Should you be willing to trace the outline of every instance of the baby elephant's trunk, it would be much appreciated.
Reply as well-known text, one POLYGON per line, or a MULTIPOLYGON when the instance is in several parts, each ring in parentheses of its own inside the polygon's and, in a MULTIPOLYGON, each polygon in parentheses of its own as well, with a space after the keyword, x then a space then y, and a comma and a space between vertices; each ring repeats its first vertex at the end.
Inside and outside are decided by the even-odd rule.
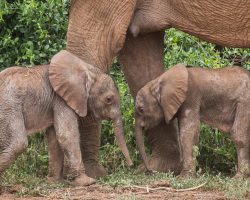
POLYGON ((150 171, 151 171, 149 167, 147 156, 145 150, 144 140, 142 128, 139 122, 137 121, 139 120, 136 120, 135 133, 136 141, 139 151, 144 163, 147 170, 150 171))
POLYGON ((126 159, 128 165, 131 166, 133 165, 133 163, 130 157, 128 149, 126 145, 126 144, 123 131, 123 125, 121 116, 117 117, 117 118, 113 120, 114 128, 115 135, 119 146, 122 152, 126 159))

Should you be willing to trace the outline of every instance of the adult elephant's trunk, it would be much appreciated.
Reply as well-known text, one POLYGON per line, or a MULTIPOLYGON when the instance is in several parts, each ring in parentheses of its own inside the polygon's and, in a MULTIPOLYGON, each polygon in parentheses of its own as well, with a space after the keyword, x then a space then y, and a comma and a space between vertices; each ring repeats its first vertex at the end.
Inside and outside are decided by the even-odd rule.
POLYGON ((126 144, 123 131, 123 125, 121 116, 117 117, 117 118, 113 120, 114 128, 115 135, 119 146, 123 154, 124 155, 129 166, 132 166, 133 164, 133 163, 130 157, 128 149, 126 145, 126 144))
POLYGON ((141 127, 139 122, 136 119, 135 133, 136 141, 139 151, 144 163, 147 170, 150 171, 150 170, 147 157, 145 150, 144 139, 142 131, 142 127, 141 127))

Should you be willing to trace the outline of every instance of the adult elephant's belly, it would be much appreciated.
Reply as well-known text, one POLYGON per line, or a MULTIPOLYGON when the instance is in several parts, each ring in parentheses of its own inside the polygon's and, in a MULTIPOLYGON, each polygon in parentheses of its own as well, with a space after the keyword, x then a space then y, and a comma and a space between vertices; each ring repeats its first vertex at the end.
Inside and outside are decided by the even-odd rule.
POLYGON ((194 0, 190 1, 180 0, 170 0, 171 4, 173 7, 172 13, 174 14, 170 17, 169 21, 173 26, 191 34, 200 37, 200 38, 208 41, 226 46, 239 47, 250 47, 250 1, 246 0, 194 0))
POLYGON ((230 47, 250 47, 250 1, 246 0, 194 0, 190 1, 184 0, 154 0, 150 1, 144 1, 136 11, 131 24, 130 29, 134 36, 145 33, 163 30, 166 28, 173 27, 210 42, 230 47))

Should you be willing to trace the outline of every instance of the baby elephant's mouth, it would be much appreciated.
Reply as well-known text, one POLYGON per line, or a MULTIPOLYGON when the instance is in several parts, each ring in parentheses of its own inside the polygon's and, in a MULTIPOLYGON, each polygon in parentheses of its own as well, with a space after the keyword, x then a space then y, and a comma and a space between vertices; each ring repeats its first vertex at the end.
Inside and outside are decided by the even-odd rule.
POLYGON ((142 122, 140 126, 142 130, 143 131, 147 130, 147 128, 145 124, 143 123, 142 122))

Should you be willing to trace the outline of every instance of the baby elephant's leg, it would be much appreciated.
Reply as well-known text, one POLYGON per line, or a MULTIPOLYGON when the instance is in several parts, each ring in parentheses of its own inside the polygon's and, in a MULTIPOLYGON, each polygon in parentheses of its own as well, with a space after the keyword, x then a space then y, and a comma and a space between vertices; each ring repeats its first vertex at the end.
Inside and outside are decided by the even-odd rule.
POLYGON ((49 180, 53 182, 62 181, 63 179, 63 168, 64 158, 64 154, 60 146, 56 137, 56 135, 54 127, 52 126, 53 127, 49 127, 46 131, 46 137, 48 142, 49 156, 49 180))
POLYGON ((24 123, 22 116, 18 117, 15 115, 16 116, 11 118, 5 115, 5 119, 0 119, 1 126, 0 129, 0 175, 15 161, 18 156, 19 155, 26 150, 28 145, 28 141, 25 128, 24 123))
POLYGON ((95 179, 89 177, 85 174, 85 170, 82 159, 80 147, 80 135, 79 133, 77 117, 74 111, 70 108, 63 102, 59 102, 61 103, 56 104, 54 108, 54 126, 56 134, 56 137, 60 145, 60 146, 63 150, 69 161, 71 172, 71 174, 75 177, 74 184, 79 185, 90 185, 94 183, 95 183, 95 179))
POLYGON ((82 157, 86 171, 87 175, 93 178, 98 178, 103 177, 107 175, 107 172, 103 166, 98 162, 100 142, 101 141, 100 136, 101 138, 100 132, 101 134, 101 124, 96 122, 89 116, 88 116, 84 118, 80 118, 79 123, 81 146, 82 157))
POLYGON ((199 115, 191 110, 187 110, 180 116, 179 120, 180 130, 180 140, 183 156, 183 167, 180 175, 184 177, 189 176, 193 176, 195 175, 196 167, 195 162, 196 158, 194 154, 194 149, 195 145, 197 145, 199 140, 199 136, 200 122, 199 115))
POLYGON ((232 140, 234 141, 236 146, 237 152, 238 164, 238 168, 237 173, 235 177, 238 178, 249 177, 250 175, 250 129, 249 125, 250 121, 250 105, 248 104, 238 104, 236 111, 235 120, 232 128, 231 135, 232 140))

